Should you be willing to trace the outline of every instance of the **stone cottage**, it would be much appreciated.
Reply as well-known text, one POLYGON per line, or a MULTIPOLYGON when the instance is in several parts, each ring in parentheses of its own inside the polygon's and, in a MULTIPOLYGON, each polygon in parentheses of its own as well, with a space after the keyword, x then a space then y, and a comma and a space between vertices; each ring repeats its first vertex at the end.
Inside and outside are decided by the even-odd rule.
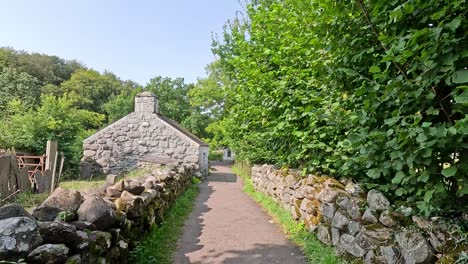
POLYGON ((200 139, 183 128, 174 121, 160 114, 158 110, 158 99, 152 92, 142 92, 135 97, 135 111, 106 127, 83 141, 84 151, 84 155, 82 161, 91 163, 103 173, 118 173, 133 168, 141 161, 153 161, 159 163, 166 163, 178 161, 198 164, 200 173, 204 175, 208 174, 208 152, 210 147, 200 139))
POLYGON ((223 151, 223 161, 234 161, 235 157, 235 153, 229 148, 224 148, 223 151))

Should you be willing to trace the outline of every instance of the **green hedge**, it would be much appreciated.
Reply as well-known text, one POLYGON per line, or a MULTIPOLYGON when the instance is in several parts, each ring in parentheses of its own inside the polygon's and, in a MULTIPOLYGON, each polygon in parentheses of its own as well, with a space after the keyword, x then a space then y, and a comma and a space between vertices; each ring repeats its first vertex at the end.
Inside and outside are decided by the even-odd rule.
POLYGON ((240 158, 256 162, 266 162, 303 168, 304 172, 319 172, 337 176, 350 177, 365 184, 369 188, 377 188, 397 200, 404 200, 416 204, 420 211, 428 215, 440 209, 458 209, 467 204, 468 184, 468 116, 468 44, 467 37, 468 27, 466 3, 462 0, 444 1, 435 0, 389 1, 382 0, 341 2, 328 0, 310 1, 289 0, 281 1, 261 0, 248 5, 244 19, 235 19, 227 24, 221 39, 215 39, 213 51, 220 57, 220 69, 229 80, 231 106, 223 122, 226 140, 240 158))

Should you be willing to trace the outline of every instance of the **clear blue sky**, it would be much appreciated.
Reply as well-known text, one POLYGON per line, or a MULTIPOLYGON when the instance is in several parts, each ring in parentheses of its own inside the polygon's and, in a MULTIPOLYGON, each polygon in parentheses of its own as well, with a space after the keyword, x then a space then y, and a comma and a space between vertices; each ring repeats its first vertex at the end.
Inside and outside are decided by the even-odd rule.
POLYGON ((98 71, 110 70, 123 79, 130 79, 144 85, 153 77, 157 75, 172 77, 184 77, 187 82, 195 82, 197 77, 205 76, 205 66, 214 59, 211 49, 211 32, 221 33, 223 25, 228 19, 233 18, 238 10, 243 10, 239 0, 109 0, 81 0, 77 1, 59 0, 14 0, 3 2, 0 12, 0 46, 8 46, 17 49, 54 55, 67 59, 75 59, 98 71))

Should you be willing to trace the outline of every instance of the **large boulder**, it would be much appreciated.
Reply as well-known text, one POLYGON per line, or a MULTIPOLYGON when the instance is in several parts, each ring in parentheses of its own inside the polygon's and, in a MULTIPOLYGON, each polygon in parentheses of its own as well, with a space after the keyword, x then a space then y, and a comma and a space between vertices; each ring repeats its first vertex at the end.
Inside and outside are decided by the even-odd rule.
POLYGON ((41 205, 41 206, 34 208, 34 209, 32 213, 35 219, 36 219, 39 221, 53 221, 58 215, 61 211, 60 209, 56 207, 46 206, 41 205))
POLYGON ((367 197, 367 202, 371 210, 376 211, 378 210, 381 211, 389 209, 390 205, 390 204, 389 200, 385 197, 383 193, 377 190, 373 189, 368 192, 367 197))
POLYGON ((8 204, 1 207, 0 208, 0 220, 13 217, 28 217, 32 219, 33 218, 31 214, 27 212, 24 208, 17 204, 8 204))
POLYGON ((8 259, 26 256, 27 253, 41 244, 43 240, 39 232, 37 222, 28 217, 13 217, 1 220, 0 221, 0 259, 8 259))
POLYGON ((75 190, 65 189, 58 186, 52 193, 42 204, 42 206, 46 206, 59 208, 62 211, 77 211, 83 201, 83 198, 79 192, 75 190))
POLYGON ((401 250, 401 254, 402 254, 406 264, 422 264, 431 263, 434 258, 434 250, 424 238, 421 234, 415 232, 407 231, 403 231, 395 235, 395 239, 397 242, 401 250))
POLYGON ((95 225, 98 230, 103 230, 113 225, 117 221, 117 217, 115 212, 108 204, 108 203, 101 198, 96 196, 92 196, 85 200, 81 205, 78 210, 78 216, 80 221, 84 221, 89 222, 95 225))
POLYGON ((31 251, 27 258, 28 263, 41 263, 54 264, 65 263, 69 250, 64 244, 44 244, 31 251))
POLYGON ((79 191, 71 190, 58 187, 52 193, 40 206, 36 207, 33 211, 33 215, 37 220, 42 221, 53 221, 61 211, 68 211, 75 212, 80 206, 83 201, 83 198, 79 191))
POLYGON ((42 237, 43 237, 44 243, 55 244, 63 244, 67 245, 67 247, 78 250, 81 249, 81 244, 84 243, 83 238, 79 233, 85 233, 81 231, 77 231, 77 228, 74 226, 66 223, 56 222, 38 222, 39 230, 42 237))

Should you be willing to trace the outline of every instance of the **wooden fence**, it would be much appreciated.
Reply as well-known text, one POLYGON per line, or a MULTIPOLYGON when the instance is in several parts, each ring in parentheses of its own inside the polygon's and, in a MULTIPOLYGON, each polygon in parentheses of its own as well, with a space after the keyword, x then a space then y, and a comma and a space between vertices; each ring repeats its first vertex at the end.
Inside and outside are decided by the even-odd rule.
POLYGON ((40 193, 51 191, 52 175, 51 170, 35 169, 31 171, 31 166, 19 166, 18 160, 21 162, 25 160, 19 159, 15 156, 10 154, 5 154, 0 157, 0 199, 3 199, 19 191, 24 192, 36 191, 40 193))

